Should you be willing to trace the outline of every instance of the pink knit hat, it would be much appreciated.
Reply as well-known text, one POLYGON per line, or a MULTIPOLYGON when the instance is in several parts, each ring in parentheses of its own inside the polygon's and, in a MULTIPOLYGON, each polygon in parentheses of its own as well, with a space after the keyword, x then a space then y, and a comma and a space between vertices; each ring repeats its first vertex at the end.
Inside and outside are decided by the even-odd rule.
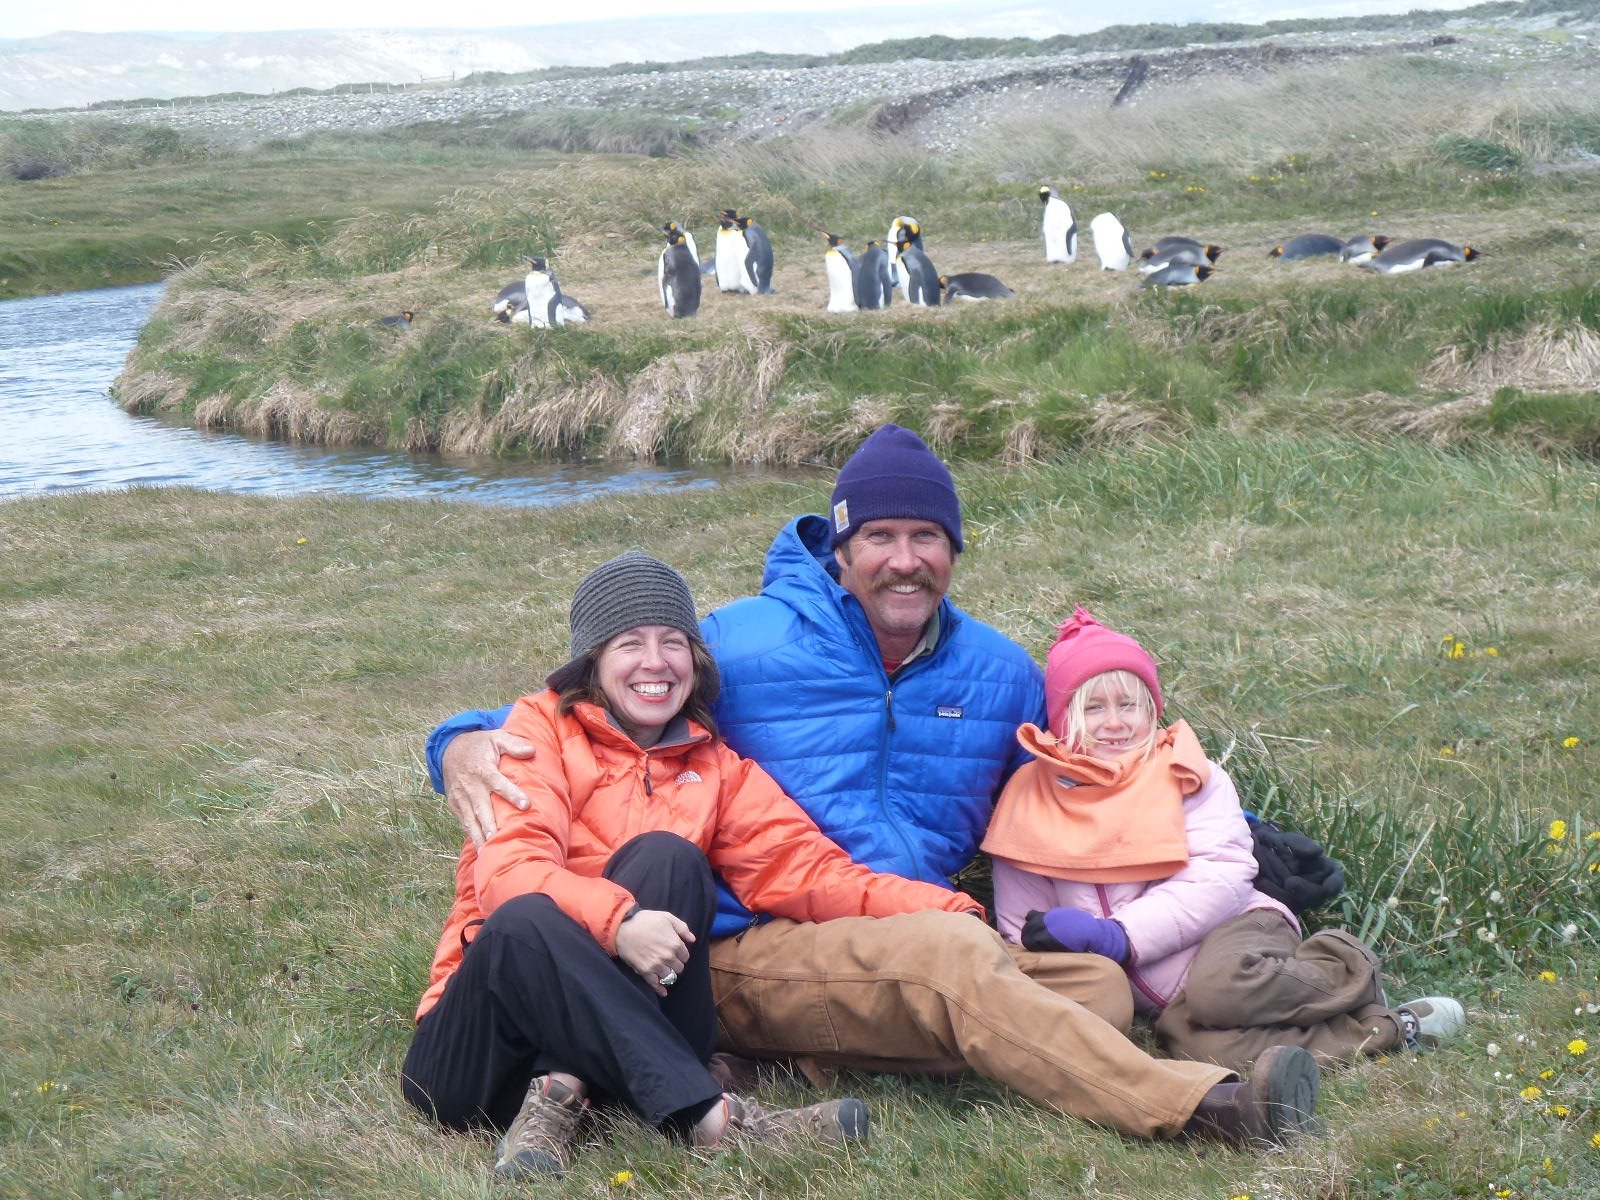
POLYGON ((1162 712, 1163 703, 1156 666, 1152 658, 1135 639, 1105 627, 1080 606, 1075 606, 1074 615, 1059 628, 1057 640, 1048 653, 1045 674, 1045 690, 1050 731, 1059 734, 1064 713, 1075 691, 1094 676, 1113 670, 1126 670, 1140 678, 1151 691, 1158 720, 1162 712))

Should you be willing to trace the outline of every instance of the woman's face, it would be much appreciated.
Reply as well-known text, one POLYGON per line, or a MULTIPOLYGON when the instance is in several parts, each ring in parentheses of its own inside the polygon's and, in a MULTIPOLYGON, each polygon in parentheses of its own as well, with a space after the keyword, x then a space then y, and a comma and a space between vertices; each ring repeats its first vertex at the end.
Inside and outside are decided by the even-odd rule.
POLYGON ((633 628, 616 635, 605 646, 596 662, 595 677, 613 717, 640 747, 654 746, 664 729, 687 702, 694 686, 694 669, 689 635, 672 626, 650 625, 633 628))

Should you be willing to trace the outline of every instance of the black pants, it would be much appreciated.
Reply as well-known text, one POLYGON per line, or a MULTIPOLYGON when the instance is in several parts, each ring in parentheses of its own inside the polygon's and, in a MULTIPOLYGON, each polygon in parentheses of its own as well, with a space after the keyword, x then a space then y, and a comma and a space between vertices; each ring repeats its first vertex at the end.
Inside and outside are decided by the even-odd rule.
POLYGON ((479 929, 436 1006, 420 1020, 402 1072, 404 1098, 448 1127, 506 1129, 519 1111, 531 1078, 555 1070, 583 1079, 598 1102, 623 1104, 653 1125, 690 1122, 703 1113, 722 1092, 705 1067, 715 1044, 716 1022, 709 967, 709 928, 716 908, 713 874, 702 851, 678 835, 652 831, 629 841, 614 853, 603 875, 627 888, 644 908, 673 912, 696 933, 688 962, 663 1000, 627 965, 607 955, 590 933, 543 894, 528 894, 502 904, 479 929))

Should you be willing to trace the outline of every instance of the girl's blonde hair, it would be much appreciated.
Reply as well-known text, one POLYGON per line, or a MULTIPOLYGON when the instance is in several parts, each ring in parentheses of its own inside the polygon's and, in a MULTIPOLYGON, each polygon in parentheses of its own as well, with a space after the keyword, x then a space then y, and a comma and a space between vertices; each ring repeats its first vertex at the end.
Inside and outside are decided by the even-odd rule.
POLYGON ((1125 699, 1133 699, 1148 722, 1148 733, 1141 742, 1129 747, 1129 751, 1141 751, 1141 761, 1148 758, 1153 749, 1157 730, 1156 709, 1153 697, 1147 685, 1132 671, 1117 669, 1092 676, 1079 686, 1068 701, 1057 736, 1071 753, 1085 753, 1089 752, 1089 740, 1086 730, 1085 706, 1091 693, 1103 685, 1110 703, 1119 703, 1125 699))

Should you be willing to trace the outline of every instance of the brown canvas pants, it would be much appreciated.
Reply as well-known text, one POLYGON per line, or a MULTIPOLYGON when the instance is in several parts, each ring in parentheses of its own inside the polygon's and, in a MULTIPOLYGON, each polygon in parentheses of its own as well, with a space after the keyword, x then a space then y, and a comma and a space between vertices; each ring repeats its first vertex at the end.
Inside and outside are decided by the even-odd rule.
POLYGON ((1271 1045, 1295 1044, 1309 1050, 1323 1063, 1347 1063, 1364 1054, 1377 1054, 1404 1044, 1400 1018, 1384 1004, 1378 959, 1368 947, 1344 930, 1323 930, 1304 940, 1277 912, 1258 910, 1239 915, 1216 928, 1202 942, 1182 990, 1153 1023, 1161 1046, 1176 1057, 1217 1063, 1238 1072, 1271 1045))
POLYGON ((721 1049, 756 1058, 805 1056, 858 1069, 948 1066, 954 1060, 1060 1111, 1141 1137, 1176 1137, 1208 1088, 1233 1076, 1228 1070, 1197 1062, 1152 1059, 1123 1035, 1132 1012, 1128 986, 1120 967, 1096 955, 1012 953, 996 931, 969 915, 931 911, 885 918, 847 918, 817 924, 777 920, 712 944, 711 959, 721 1049), (1018 963, 1038 959, 1046 981, 1031 980, 1018 963))

